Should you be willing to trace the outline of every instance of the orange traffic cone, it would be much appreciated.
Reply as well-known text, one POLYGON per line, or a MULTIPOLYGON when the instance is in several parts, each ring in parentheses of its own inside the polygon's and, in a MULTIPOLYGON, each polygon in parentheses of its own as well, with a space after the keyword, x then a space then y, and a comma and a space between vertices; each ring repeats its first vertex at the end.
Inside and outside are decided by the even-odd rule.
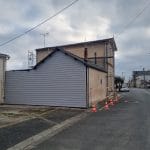
POLYGON ((92 110, 90 111, 94 112, 98 112, 97 111, 96 105, 92 105, 92 110))
POLYGON ((104 110, 105 108, 105 110, 109 110, 109 106, 107 102, 105 102, 104 110))
POLYGON ((112 106, 114 105, 113 100, 111 99, 109 104, 112 106))

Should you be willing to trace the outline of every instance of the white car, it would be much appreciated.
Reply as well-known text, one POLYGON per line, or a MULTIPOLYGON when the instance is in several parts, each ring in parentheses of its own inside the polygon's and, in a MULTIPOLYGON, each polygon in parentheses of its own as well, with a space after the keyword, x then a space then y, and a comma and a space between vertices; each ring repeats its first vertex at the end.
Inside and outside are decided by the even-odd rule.
POLYGON ((119 90, 122 92, 129 92, 130 91, 128 87, 123 87, 119 90))

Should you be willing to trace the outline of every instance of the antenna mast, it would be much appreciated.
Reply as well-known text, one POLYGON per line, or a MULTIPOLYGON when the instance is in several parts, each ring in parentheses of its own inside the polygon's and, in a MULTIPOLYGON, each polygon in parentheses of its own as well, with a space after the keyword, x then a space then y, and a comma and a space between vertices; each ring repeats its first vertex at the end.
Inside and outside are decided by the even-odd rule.
POLYGON ((39 34, 43 36, 43 40, 44 46, 45 48, 45 40, 47 35, 48 37, 49 33, 47 32, 45 33, 39 34))

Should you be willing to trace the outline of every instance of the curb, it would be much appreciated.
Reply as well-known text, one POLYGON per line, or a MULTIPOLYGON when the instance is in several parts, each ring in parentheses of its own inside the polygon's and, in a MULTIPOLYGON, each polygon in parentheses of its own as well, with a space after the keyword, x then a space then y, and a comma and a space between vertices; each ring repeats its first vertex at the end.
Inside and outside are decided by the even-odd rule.
MULTIPOLYGON (((104 106, 101 107, 97 110, 101 110, 100 111, 104 109, 106 107, 104 106)), ((118 100, 119 100, 124 97, 120 95, 118 95, 118 100)), ((111 96, 109 99, 112 98, 111 96)))
POLYGON ((59 124, 45 130, 25 140, 7 149, 8 150, 28 150, 33 148, 37 145, 49 138, 50 138, 54 136, 68 127, 79 121, 84 118, 88 116, 89 114, 89 110, 86 111, 78 115, 68 119, 59 124))

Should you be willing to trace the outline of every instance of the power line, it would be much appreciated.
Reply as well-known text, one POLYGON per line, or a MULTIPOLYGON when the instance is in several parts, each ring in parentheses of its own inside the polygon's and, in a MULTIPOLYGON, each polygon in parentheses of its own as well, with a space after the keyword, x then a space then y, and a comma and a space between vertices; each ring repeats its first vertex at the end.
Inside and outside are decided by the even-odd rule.
POLYGON ((0 43, 0 47, 5 45, 19 38, 32 31, 43 24, 55 17, 60 14, 60 13, 64 11, 73 5, 78 1, 80 0, 74 0, 76 1, 72 1, 71 3, 60 10, 53 15, 46 19, 40 23, 33 27, 21 34, 16 36, 1 44, 0 43))
POLYGON ((125 26, 122 30, 122 31, 117 34, 120 35, 125 32, 126 29, 132 24, 133 24, 133 23, 137 18, 141 16, 144 11, 150 6, 150 0, 149 3, 147 3, 145 7, 141 9, 142 10, 138 13, 137 14, 129 23, 125 25, 125 26))

